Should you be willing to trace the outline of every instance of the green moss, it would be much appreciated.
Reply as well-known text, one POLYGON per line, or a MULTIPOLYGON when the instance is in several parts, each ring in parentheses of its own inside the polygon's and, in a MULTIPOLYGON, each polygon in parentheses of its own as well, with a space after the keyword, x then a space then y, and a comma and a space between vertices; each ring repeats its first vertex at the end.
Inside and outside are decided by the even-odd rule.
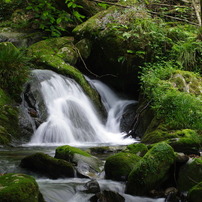
POLYGON ((193 187, 189 190, 187 198, 189 202, 201 202, 202 196, 202 182, 199 183, 193 187))
POLYGON ((173 149, 167 144, 162 142, 155 145, 150 149, 142 159, 138 162, 129 175, 126 190, 127 193, 134 195, 138 195, 142 196, 144 195, 148 195, 150 190, 157 188, 162 182, 168 178, 168 176, 169 170, 175 159, 175 155, 173 149))
POLYGON ((197 184, 198 183, 202 181, 202 158, 200 157, 201 158, 190 159, 185 165, 180 168, 178 180, 177 179, 178 189, 181 191, 187 191, 197 184))
POLYGON ((172 67, 173 63, 158 63, 148 67, 148 71, 146 70, 141 79, 143 84, 144 92, 149 100, 152 100, 151 106, 155 114, 155 118, 166 124, 169 128, 182 129, 186 128, 198 130, 202 129, 201 121, 202 123, 202 117, 201 88, 201 78, 196 74, 187 71, 175 70, 176 66, 172 67), (193 83, 195 84, 195 88, 193 87, 193 83))
POLYGON ((72 147, 68 145, 64 145, 64 146, 57 147, 56 149, 55 158, 62 159, 69 161, 71 161, 72 157, 73 159, 74 154, 78 154, 86 157, 90 157, 92 156, 88 153, 78 148, 72 147))
POLYGON ((193 152, 197 152, 201 147, 202 143, 202 136, 200 132, 200 131, 190 129, 174 130, 163 124, 159 124, 158 126, 153 125, 153 128, 149 128, 145 135, 143 136, 142 141, 144 143, 150 144, 157 143, 163 141, 164 141, 168 144, 173 147, 176 152, 182 152, 187 153, 189 154, 193 152))
POLYGON ((20 165, 23 168, 25 168, 34 172, 36 172, 49 177, 55 179, 62 177, 74 177, 74 169, 71 163, 68 162, 60 159, 56 159, 46 154, 42 153, 35 153, 35 154, 28 156, 22 159, 20 165))
POLYGON ((22 174, 15 174, 9 173, 11 174, 7 174, 0 176, 0 198, 2 202, 12 201, 13 202, 24 202, 22 201, 38 202, 43 201, 40 196, 39 189, 37 184, 34 178, 30 176, 22 174))
POLYGON ((142 143, 136 143, 134 144, 128 145, 127 148, 128 152, 131 153, 141 156, 143 156, 147 153, 148 149, 146 145, 142 143))
POLYGON ((114 180, 127 180, 129 174, 132 170, 136 164, 141 158, 138 156, 134 154, 124 152, 120 152, 111 156, 106 159, 105 168, 104 166, 106 178, 114 180))

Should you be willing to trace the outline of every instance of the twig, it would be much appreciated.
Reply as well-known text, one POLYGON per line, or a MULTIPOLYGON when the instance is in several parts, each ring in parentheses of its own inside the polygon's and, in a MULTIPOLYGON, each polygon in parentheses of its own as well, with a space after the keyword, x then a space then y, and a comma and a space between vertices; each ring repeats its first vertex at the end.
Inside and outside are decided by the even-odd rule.
POLYGON ((200 12, 198 8, 197 10, 197 6, 195 0, 192 0, 192 3, 195 10, 195 13, 199 23, 199 27, 200 26, 202 25, 200 13, 198 12, 200 12))
POLYGON ((191 22, 187 20, 176 17, 175 17, 168 15, 155 12, 151 11, 148 11, 149 13, 157 15, 162 15, 169 18, 184 22, 198 26, 199 26, 199 24, 192 22, 191 22))
POLYGON ((79 49, 72 43, 72 44, 74 48, 78 54, 86 70, 91 74, 97 78, 101 78, 107 76, 118 77, 112 74, 108 74, 102 75, 100 76, 92 72, 87 66, 83 58, 80 53, 79 49))
POLYGON ((135 115, 134 120, 132 124, 131 125, 129 133, 124 137, 129 137, 133 131, 134 132, 136 130, 139 122, 139 118, 143 111, 148 107, 151 102, 151 100, 141 109, 139 110, 141 111, 137 112, 136 117, 135 115))
POLYGON ((100 77, 99 76, 91 71, 87 66, 84 60, 83 59, 83 58, 80 53, 79 49, 73 44, 72 44, 74 48, 78 54, 86 70, 91 74, 96 77, 100 77))

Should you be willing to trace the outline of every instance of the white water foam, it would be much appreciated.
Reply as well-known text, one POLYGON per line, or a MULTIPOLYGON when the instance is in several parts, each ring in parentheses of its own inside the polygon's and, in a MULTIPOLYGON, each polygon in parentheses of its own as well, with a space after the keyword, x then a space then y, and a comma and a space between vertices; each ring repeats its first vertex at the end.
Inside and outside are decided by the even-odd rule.
POLYGON ((107 109, 109 116, 106 125, 103 124, 99 118, 95 108, 90 100, 83 91, 81 87, 72 79, 63 77, 53 72, 45 70, 34 70, 33 73, 36 74, 46 71, 50 74, 51 72, 51 78, 41 82, 41 90, 45 104, 48 110, 48 117, 46 122, 42 123, 35 132, 29 144, 30 145, 58 145, 63 144, 76 145, 100 143, 119 144, 120 145, 129 144, 136 141, 131 138, 124 139, 124 133, 121 133, 119 128, 121 115, 125 106, 133 102, 124 100, 122 101, 116 96, 103 87, 103 91, 102 100, 105 96, 106 101, 105 106, 108 105, 107 109), (111 99, 109 95, 113 95, 111 99))

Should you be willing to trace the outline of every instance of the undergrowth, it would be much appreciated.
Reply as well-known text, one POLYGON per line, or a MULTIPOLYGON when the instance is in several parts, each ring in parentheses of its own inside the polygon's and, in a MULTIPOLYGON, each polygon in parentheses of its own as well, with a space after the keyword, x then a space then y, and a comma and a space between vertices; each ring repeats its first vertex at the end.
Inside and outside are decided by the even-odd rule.
MULTIPOLYGON (((178 90, 169 79, 175 72, 179 67, 175 65, 171 62, 163 62, 155 64, 148 64, 143 70, 143 72, 140 78, 142 85, 143 91, 146 95, 148 99, 152 101, 151 104, 152 108, 156 114, 157 118, 166 121, 164 122, 170 126, 168 127, 179 129, 188 128, 193 129, 197 129, 201 130, 202 128, 201 121, 202 123, 202 103, 200 98, 193 94, 186 92, 178 90)), ((198 75, 194 74, 192 75, 198 78, 198 75)))
POLYGON ((29 72, 27 64, 28 64, 28 59, 29 58, 25 57, 24 53, 20 51, 12 45, 4 43, 0 45, 0 53, 1 51, 0 58, 0 84, 2 89, 6 91, 9 95, 17 101, 18 101, 20 93, 21 93, 23 84, 24 84, 28 76, 28 72, 29 72))

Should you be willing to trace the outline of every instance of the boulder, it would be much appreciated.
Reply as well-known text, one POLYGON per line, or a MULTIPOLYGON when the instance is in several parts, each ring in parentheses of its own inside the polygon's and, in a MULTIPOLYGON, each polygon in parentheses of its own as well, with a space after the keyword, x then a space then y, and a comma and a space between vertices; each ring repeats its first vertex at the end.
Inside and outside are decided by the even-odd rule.
POLYGON ((181 166, 180 170, 179 171, 179 175, 177 181, 178 189, 181 191, 187 191, 197 184, 198 183, 202 181, 202 159, 201 157, 199 158, 193 158, 195 159, 190 158, 189 160, 185 165, 181 166))
POLYGON ((134 91, 137 83, 137 65, 132 65, 135 59, 137 63, 143 59, 134 54, 127 54, 127 50, 132 49, 138 50, 135 43, 130 43, 129 39, 133 34, 130 33, 130 27, 134 26, 136 18, 146 18, 149 16, 144 9, 144 3, 139 3, 135 0, 127 0, 125 1, 119 1, 119 6, 111 6, 107 9, 99 12, 93 16, 83 23, 77 26, 73 31, 76 39, 80 39, 85 38, 90 39, 93 43, 92 48, 92 52, 90 57, 89 66, 91 67, 91 71, 99 75, 104 75, 108 74, 113 75, 107 79, 114 87, 119 89, 119 90, 124 88, 125 91, 134 91))
POLYGON ((160 186, 169 176, 169 171, 176 158, 173 150, 172 147, 167 144, 162 142, 155 145, 148 151, 145 155, 135 166, 129 175, 128 180, 126 187, 126 193, 133 195, 137 195, 141 196, 148 195, 150 191, 160 186))
POLYGON ((74 168, 72 164, 66 161, 60 159, 56 159, 46 154, 42 153, 35 153, 35 154, 28 156, 22 159, 20 165, 21 167, 41 174, 50 178, 55 179, 62 177, 74 177, 74 168))
POLYGON ((188 195, 187 196, 188 202, 201 202, 202 196, 202 182, 199 183, 194 186, 188 191, 188 195))
POLYGON ((64 145, 56 148, 55 158, 60 159, 62 159, 72 163, 76 165, 76 169, 79 176, 82 177, 91 177, 98 174, 100 171, 100 167, 102 164, 102 162, 100 160, 86 152, 78 148, 72 147, 68 145, 64 145))
POLYGON ((44 200, 39 190, 39 188, 34 178, 30 176, 23 174, 15 174, 11 173, 9 174, 1 175, 0 178, 0 198, 1 202, 23 202, 27 201, 34 202, 44 202, 44 200))
POLYGON ((140 159, 137 155, 129 153, 124 152, 120 152, 111 156, 106 159, 106 162, 104 167, 105 173, 106 178, 119 181, 123 181, 127 180, 129 174, 135 166, 140 159))

